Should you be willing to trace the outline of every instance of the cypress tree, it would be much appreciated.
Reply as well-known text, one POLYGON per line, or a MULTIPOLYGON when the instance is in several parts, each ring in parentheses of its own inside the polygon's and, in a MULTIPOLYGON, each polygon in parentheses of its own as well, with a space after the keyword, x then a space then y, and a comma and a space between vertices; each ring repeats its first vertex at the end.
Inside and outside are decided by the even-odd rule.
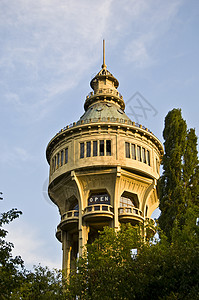
POLYGON ((160 206, 161 214, 159 218, 159 224, 161 228, 170 240, 171 237, 171 233, 173 226, 175 220, 180 219, 180 215, 184 212, 185 204, 185 199, 186 199, 184 191, 185 187, 183 181, 183 159, 185 151, 186 145, 186 138, 187 126, 185 121, 183 120, 180 109, 174 109, 168 113, 165 119, 165 127, 163 132, 165 153, 164 154, 162 163, 163 167, 163 173, 159 181, 160 202, 160 206))
POLYGON ((197 137, 195 133, 195 130, 191 128, 188 132, 187 135, 185 152, 184 156, 183 177, 184 183, 186 190, 186 202, 187 206, 194 205, 199 205, 199 171, 198 160, 197 141, 197 137))

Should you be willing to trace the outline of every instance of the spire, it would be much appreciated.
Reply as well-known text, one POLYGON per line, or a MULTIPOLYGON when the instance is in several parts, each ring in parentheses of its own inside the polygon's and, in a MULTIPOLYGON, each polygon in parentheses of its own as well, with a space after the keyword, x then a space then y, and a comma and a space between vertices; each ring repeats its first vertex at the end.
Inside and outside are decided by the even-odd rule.
POLYGON ((119 84, 118 80, 107 70, 107 67, 105 63, 105 40, 103 40, 103 61, 102 68, 92 80, 91 79, 90 85, 94 92, 91 92, 86 98, 86 100, 84 106, 86 112, 90 106, 94 103, 101 101, 106 102, 114 102, 118 105, 120 109, 124 110, 125 106, 122 95, 118 92, 117 88, 118 88, 119 84))
POLYGON ((104 69, 108 68, 107 67, 105 63, 105 41, 103 38, 103 61, 102 68, 104 69))

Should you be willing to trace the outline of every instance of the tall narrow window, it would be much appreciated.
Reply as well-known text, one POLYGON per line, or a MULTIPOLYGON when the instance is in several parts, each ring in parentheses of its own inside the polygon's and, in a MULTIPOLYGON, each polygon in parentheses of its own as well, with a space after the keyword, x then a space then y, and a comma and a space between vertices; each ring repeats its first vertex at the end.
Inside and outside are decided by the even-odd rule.
POLYGON ((146 152, 145 148, 142 148, 142 160, 145 164, 146 162, 146 152))
POLYGON ((64 157, 64 151, 62 149, 61 154, 61 167, 63 165, 64 157))
POLYGON ((125 141, 125 146, 126 158, 130 158, 130 143, 126 142, 125 141))
POLYGON ((57 157, 57 167, 59 167, 60 161, 60 154, 58 152, 57 157))
POLYGON ((51 175, 54 171, 54 158, 52 159, 51 170, 51 175))
POLYGON ((159 163, 157 157, 156 159, 156 170, 158 174, 159 172, 159 163))
POLYGON ((141 147, 139 146, 137 146, 137 155, 138 161, 141 161, 141 147))
POLYGON ((68 161, 68 148, 66 148, 65 151, 65 165, 68 161))
POLYGON ((104 140, 100 140, 100 156, 104 156, 104 140))
POLYGON ((86 143, 87 148, 86 149, 86 156, 89 157, 91 156, 91 142, 90 141, 86 143))
POLYGON ((150 153, 148 149, 147 151, 147 162, 150 167, 150 153))
POLYGON ((148 206, 146 204, 145 215, 146 216, 147 216, 148 210, 148 206))
POLYGON ((132 155, 132 159, 136 159, 136 150, 135 146, 136 148, 135 144, 132 144, 131 147, 132 155))
POLYGON ((106 154, 107 156, 111 156, 111 140, 106 140, 106 154))
POLYGON ((56 170, 56 156, 55 154, 54 161, 54 170, 56 170))
POLYGON ((93 156, 97 156, 98 155, 97 146, 97 141, 93 141, 93 156))
POLYGON ((80 143, 80 158, 84 158, 84 143, 80 143))

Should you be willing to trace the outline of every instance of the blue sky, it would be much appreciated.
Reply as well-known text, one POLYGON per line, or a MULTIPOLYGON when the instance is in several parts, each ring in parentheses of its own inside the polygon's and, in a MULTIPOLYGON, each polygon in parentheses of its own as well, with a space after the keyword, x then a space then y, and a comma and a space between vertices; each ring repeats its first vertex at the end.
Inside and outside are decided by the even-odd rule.
POLYGON ((194 127, 198 136, 199 121, 198 117, 199 105, 199 2, 195 0, 125 0, 121 1, 105 0, 66 1, 62 0, 23 0, 13 1, 1 0, 0 5, 0 109, 1 113, 0 122, 1 145, 0 150, 0 191, 3 191, 4 201, 0 201, 0 210, 5 211, 14 207, 23 211, 23 215, 9 226, 9 238, 15 245, 15 254, 21 254, 26 263, 27 268, 39 263, 53 267, 61 268, 61 245, 54 236, 56 226, 59 222, 58 210, 47 197, 47 189, 49 168, 45 156, 45 150, 49 141, 60 129, 78 119, 83 113, 83 106, 86 96, 90 91, 89 81, 100 69, 102 62, 102 38, 106 39, 106 63, 110 71, 120 82, 119 90, 127 103, 126 110, 129 117, 147 127, 162 141, 162 133, 165 117, 168 111, 174 108, 181 108, 183 116, 186 120, 189 127, 194 127), (143 115, 140 105, 148 109, 143 115))

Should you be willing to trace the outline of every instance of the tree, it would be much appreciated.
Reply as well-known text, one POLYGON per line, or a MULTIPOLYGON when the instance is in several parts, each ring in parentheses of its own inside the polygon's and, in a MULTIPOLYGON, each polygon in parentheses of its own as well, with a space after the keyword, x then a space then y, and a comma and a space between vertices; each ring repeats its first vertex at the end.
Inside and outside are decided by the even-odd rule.
POLYGON ((1 214, 0 221, 0 288, 1 294, 3 298, 1 299, 7 299, 10 295, 13 289, 15 289, 19 284, 23 278, 24 264, 24 263, 20 256, 13 257, 12 254, 12 250, 14 246, 12 243, 6 241, 5 239, 7 235, 8 232, 2 227, 4 224, 8 224, 12 221, 20 216, 21 212, 16 209, 13 209, 5 213, 1 214))
POLYGON ((199 205, 199 169, 198 162, 197 141, 197 137, 195 133, 195 130, 191 128, 188 132, 187 135, 185 152, 184 157, 183 178, 186 190, 187 205, 191 203, 190 202, 194 205, 199 205))
POLYGON ((66 299, 64 290, 62 282, 62 272, 57 270, 51 270, 47 267, 43 267, 40 265, 38 266, 34 266, 34 271, 26 271, 24 278, 24 280, 20 282, 20 285, 13 290, 10 299, 17 300, 28 300, 30 299, 35 300, 39 299, 44 300, 50 299, 57 300, 64 300, 66 299))
POLYGON ((108 300, 112 299, 123 300, 139 299, 140 300, 157 299, 161 300, 170 299, 181 299, 186 300, 199 298, 199 230, 194 221, 197 213, 190 208, 187 211, 186 223, 182 231, 177 226, 173 228, 171 236, 171 244, 163 234, 161 234, 161 240, 145 241, 142 238, 142 228, 135 228, 130 225, 122 226, 120 232, 110 228, 106 228, 100 233, 99 238, 95 240, 93 244, 86 246, 84 254, 77 262, 77 271, 73 271, 70 275, 67 288, 67 299, 75 299, 77 295, 81 300, 94 300, 103 299, 108 300), (132 257, 132 248, 137 247, 137 255, 132 257))
POLYGON ((62 279, 62 272, 55 270, 49 270, 49 268, 40 266, 35 266, 33 272, 25 269, 23 260, 20 256, 12 257, 12 251, 15 246, 11 243, 6 241, 6 237, 8 232, 3 228, 3 225, 8 224, 12 221, 20 216, 22 212, 16 209, 12 209, 9 211, 1 214, 0 219, 0 299, 28 300, 30 299, 35 300, 39 299, 43 300, 47 299, 60 300, 65 300, 65 293, 63 288, 62 279))
POLYGON ((107 227, 100 233, 99 238, 95 240, 92 244, 87 244, 83 256, 78 260, 77 265, 78 273, 75 269, 70 273, 69 283, 67 291, 67 299, 75 299, 76 295, 83 299, 128 299, 131 283, 128 279, 132 260, 131 249, 137 248, 138 250, 143 244, 143 240, 140 234, 141 229, 137 227, 133 228, 131 225, 122 226, 120 231, 115 231, 115 229, 107 227))
POLYGON ((159 225, 169 239, 171 239, 171 232, 175 222, 182 228, 185 222, 184 216, 189 205, 198 204, 199 189, 197 185, 199 176, 198 168, 197 147, 197 138, 195 134, 195 130, 191 129, 187 132, 187 126, 185 121, 183 120, 180 109, 174 109, 168 113, 165 119, 165 127, 163 132, 165 153, 164 154, 162 162, 163 168, 163 173, 159 181, 160 206, 161 213, 159 220, 159 225))

